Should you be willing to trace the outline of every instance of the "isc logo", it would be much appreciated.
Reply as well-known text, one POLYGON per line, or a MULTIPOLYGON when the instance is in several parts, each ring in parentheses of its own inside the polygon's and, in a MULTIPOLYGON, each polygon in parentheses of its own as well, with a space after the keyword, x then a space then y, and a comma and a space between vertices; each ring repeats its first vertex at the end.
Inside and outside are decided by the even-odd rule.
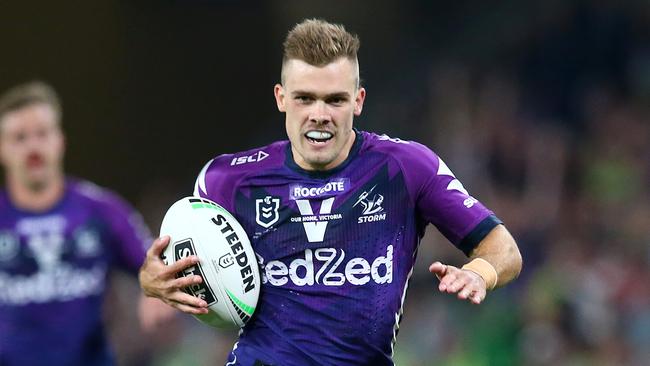
POLYGON ((269 156, 269 154, 263 151, 259 151, 249 156, 234 157, 232 160, 230 165, 232 166, 255 162, 258 162, 263 160, 269 156))

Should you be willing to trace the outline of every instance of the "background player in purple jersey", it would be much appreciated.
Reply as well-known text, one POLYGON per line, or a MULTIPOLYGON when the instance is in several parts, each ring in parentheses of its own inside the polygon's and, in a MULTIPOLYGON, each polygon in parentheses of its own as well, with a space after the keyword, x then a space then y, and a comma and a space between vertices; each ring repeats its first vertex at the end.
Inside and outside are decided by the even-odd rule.
MULTIPOLYGON (((51 87, 41 82, 34 82, 13 87, 0 97, 0 158, 6 174, 6 187, 0 191, 0 366, 51 365, 112 365, 114 361, 104 333, 101 310, 110 270, 117 268, 135 275, 144 258, 149 232, 137 212, 118 196, 89 182, 66 177, 63 170, 64 138, 60 123, 61 109, 57 95, 51 87)), ((156 300, 143 297, 141 306, 148 310, 141 313, 143 326, 150 328, 173 313, 173 309, 156 300)))
MULTIPOLYGON (((521 257, 515 241, 498 218, 468 193, 451 171, 437 155, 423 145, 353 129, 353 117, 361 114, 367 91, 360 85, 357 52, 360 41, 341 26, 318 20, 307 20, 294 27, 285 40, 281 80, 273 89, 278 109, 286 115, 286 129, 289 140, 244 152, 219 156, 207 163, 196 181, 195 194, 215 200, 235 215, 249 234, 262 268, 262 292, 255 315, 242 331, 228 361, 227 365, 391 365, 393 348, 408 282, 425 226, 432 223, 471 260, 460 266, 435 262, 428 269, 440 279, 438 290, 477 304, 481 303, 490 289, 508 284, 521 270, 521 257)), ((198 258, 188 258, 166 269, 158 257, 170 239, 165 237, 155 240, 140 273, 141 285, 147 294, 157 297, 185 312, 195 314, 206 313, 205 302, 183 293, 181 288, 201 278, 175 279, 174 273, 195 262, 198 258)))

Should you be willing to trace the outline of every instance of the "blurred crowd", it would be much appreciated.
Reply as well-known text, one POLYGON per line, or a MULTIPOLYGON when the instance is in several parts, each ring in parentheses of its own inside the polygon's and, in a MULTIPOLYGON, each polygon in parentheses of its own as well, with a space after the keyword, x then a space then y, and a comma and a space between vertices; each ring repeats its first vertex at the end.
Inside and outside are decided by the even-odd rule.
MULTIPOLYGON (((476 63, 468 56, 440 60, 434 57, 417 73, 426 75, 427 98, 414 121, 419 141, 428 145, 442 157, 468 190, 500 216, 517 240, 524 258, 524 269, 519 279, 507 288, 496 290, 478 307, 436 292, 437 281, 426 269, 436 259, 461 265, 465 258, 431 227, 419 248, 418 263, 410 283, 395 353, 397 365, 647 365, 650 359, 650 150, 647 146, 650 138, 650 9, 641 1, 625 8, 613 2, 596 2, 557 3, 492 54, 492 63, 476 63)), ((180 316, 174 326, 143 344, 116 319, 130 305, 117 303, 108 315, 123 365, 221 365, 236 336, 236 331, 216 332, 187 316, 180 316)), ((181 192, 191 192, 171 184, 153 189, 137 203, 155 230, 165 208, 181 192)))
POLYGON ((524 270, 516 283, 491 294, 479 308, 434 294, 434 281, 426 272, 427 264, 441 257, 463 264, 463 258, 446 244, 444 238, 432 232, 421 245, 419 270, 414 271, 397 348, 397 365, 647 365, 650 359, 650 175, 650 49, 647 30, 648 12, 639 17, 602 4, 569 8, 546 26, 525 36, 524 56, 504 69, 480 70, 467 63, 450 63, 433 66, 430 81, 429 145, 436 149, 469 190, 495 211, 516 237, 524 258, 524 270), (646 34, 635 38, 632 29, 645 26, 646 34))

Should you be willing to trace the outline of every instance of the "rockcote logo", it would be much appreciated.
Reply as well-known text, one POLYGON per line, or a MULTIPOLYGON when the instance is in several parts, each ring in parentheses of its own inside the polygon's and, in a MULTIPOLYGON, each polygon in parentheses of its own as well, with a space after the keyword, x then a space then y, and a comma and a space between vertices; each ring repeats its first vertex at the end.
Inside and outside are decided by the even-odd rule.
POLYGON ((350 178, 338 178, 321 185, 309 185, 297 184, 291 185, 289 195, 291 200, 295 200, 303 198, 320 198, 338 195, 344 192, 350 188, 350 178))

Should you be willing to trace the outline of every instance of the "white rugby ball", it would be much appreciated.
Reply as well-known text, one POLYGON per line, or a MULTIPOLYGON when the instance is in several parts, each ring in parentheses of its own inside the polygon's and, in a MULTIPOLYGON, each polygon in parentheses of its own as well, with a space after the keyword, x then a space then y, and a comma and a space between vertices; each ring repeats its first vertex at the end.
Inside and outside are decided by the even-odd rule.
POLYGON ((195 316, 202 322, 215 327, 242 326, 253 316, 258 299, 260 288, 260 277, 256 257, 246 233, 239 223, 227 210, 210 200, 198 197, 185 197, 174 203, 168 210, 162 222, 160 236, 169 235, 171 239, 162 256, 163 261, 168 265, 188 256, 197 255, 201 262, 177 274, 178 279, 183 276, 198 275, 202 277, 202 283, 188 287, 184 290, 189 294, 204 299, 208 304, 209 313, 195 316))

